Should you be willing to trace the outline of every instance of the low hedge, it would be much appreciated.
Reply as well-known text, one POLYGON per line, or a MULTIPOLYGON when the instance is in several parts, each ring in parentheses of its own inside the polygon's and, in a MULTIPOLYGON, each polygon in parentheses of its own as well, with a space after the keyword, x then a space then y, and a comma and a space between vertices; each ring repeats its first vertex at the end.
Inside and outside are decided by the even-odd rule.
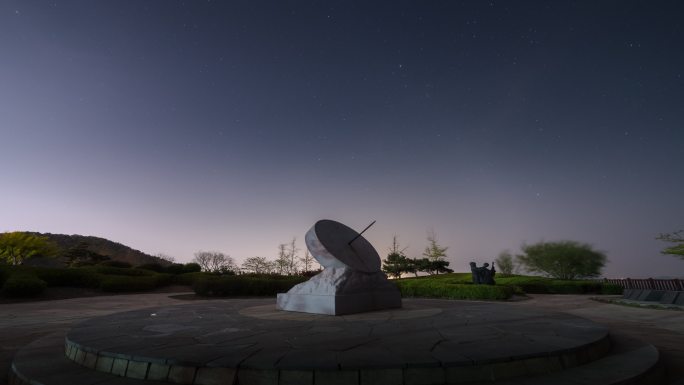
POLYGON ((136 276, 114 275, 104 276, 100 284, 100 290, 107 292, 128 292, 147 291, 155 289, 161 286, 170 284, 172 280, 172 276, 167 274, 154 274, 156 275, 142 276, 136 276))
POLYGON ((198 280, 205 279, 208 277, 214 277, 210 273, 198 272, 194 272, 190 273, 179 274, 173 275, 172 283, 179 285, 191 286, 198 280))
POLYGON ((35 273, 38 277, 46 282, 50 287, 57 286, 79 287, 94 288, 99 287, 102 279, 101 275, 89 269, 81 268, 36 268, 35 273))
POLYGON ((516 289, 512 286, 490 285, 479 285, 452 283, 440 280, 418 279, 403 279, 394 281, 399 288, 403 297, 423 297, 453 299, 482 300, 504 300, 508 299, 515 293, 516 289))
POLYGON ((130 263, 122 261, 111 260, 109 261, 105 261, 98 264, 101 266, 109 267, 122 268, 131 268, 132 266, 130 263))
POLYGON ((0 288, 4 285, 5 281, 9 278, 10 274, 9 267, 8 265, 0 264, 0 288))
POLYGON ((621 286, 613 284, 603 284, 601 288, 601 294, 622 295, 623 293, 623 289, 621 286))
POLYGON ((82 269, 92 271, 99 274, 108 275, 133 276, 152 276, 157 274, 153 271, 142 269, 123 268, 106 266, 97 266, 93 267, 86 267, 82 269))
POLYGON ((496 280, 498 285, 511 285, 516 286, 526 293, 531 294, 606 294, 621 293, 621 289, 619 289, 613 285, 606 284, 600 281, 594 280, 561 280, 543 277, 525 276, 510 276, 512 277, 498 278, 496 280))
POLYGON ((224 276, 222 277, 205 277, 197 280, 193 283, 192 287, 196 294, 203 296, 272 296, 278 293, 286 292, 297 284, 306 281, 307 278, 298 276, 284 277, 277 279, 247 276, 224 276))
POLYGON ((1 291, 4 296, 11 297, 34 297, 42 294, 47 286, 47 283, 34 275, 24 274, 12 274, 4 283, 1 291))

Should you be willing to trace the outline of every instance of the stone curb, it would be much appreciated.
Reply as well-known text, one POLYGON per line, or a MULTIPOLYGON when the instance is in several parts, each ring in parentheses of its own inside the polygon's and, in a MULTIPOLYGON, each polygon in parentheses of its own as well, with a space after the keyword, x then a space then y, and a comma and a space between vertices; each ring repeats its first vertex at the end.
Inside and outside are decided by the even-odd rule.
POLYGON ((473 362, 469 365, 444 365, 432 367, 413 367, 407 364, 399 367, 322 370, 313 368, 306 370, 258 369, 178 365, 158 358, 148 358, 104 351, 98 352, 69 340, 65 337, 64 348, 65 356, 77 364, 97 371, 134 379, 160 381, 190 385, 215 385, 232 384, 236 381, 241 384, 267 384, 271 385, 286 384, 378 384, 416 385, 438 383, 461 383, 499 380, 522 376, 546 374, 571 368, 597 360, 606 355, 610 349, 610 340, 607 334, 598 340, 580 347, 553 352, 554 354, 496 360, 485 362, 473 362))

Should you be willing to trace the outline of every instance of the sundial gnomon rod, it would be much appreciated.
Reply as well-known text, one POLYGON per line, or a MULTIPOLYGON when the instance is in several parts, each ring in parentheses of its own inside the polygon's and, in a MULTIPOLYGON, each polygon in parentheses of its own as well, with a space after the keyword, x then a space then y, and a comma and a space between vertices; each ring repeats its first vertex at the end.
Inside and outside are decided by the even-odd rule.
POLYGON ((357 239, 367 230, 377 221, 375 220, 374 220, 365 228, 357 235, 351 240, 348 243, 348 245, 352 245, 350 244, 357 239))

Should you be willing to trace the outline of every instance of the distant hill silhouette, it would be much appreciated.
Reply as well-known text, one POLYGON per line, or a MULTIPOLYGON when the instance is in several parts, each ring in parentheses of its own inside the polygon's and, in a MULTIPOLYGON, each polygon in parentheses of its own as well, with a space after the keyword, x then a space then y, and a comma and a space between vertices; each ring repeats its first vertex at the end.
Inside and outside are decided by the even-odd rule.
POLYGON ((48 238, 51 241, 58 247, 60 254, 61 254, 72 248, 83 247, 92 252, 109 258, 114 261, 128 262, 133 266, 150 263, 157 263, 166 265, 170 263, 162 259, 131 248, 122 244, 107 239, 92 236, 57 234, 47 233, 27 232, 31 234, 48 238))

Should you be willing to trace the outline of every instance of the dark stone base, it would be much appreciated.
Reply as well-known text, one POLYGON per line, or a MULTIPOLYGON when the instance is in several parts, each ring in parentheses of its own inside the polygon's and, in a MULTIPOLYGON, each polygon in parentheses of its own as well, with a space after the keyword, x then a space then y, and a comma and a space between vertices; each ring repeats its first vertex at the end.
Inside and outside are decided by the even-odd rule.
POLYGON ((301 294, 279 293, 277 296, 277 308, 281 310, 307 313, 333 315, 341 315, 396 308, 401 308, 401 296, 398 290, 394 291, 375 291, 344 295, 323 295, 301 294))

